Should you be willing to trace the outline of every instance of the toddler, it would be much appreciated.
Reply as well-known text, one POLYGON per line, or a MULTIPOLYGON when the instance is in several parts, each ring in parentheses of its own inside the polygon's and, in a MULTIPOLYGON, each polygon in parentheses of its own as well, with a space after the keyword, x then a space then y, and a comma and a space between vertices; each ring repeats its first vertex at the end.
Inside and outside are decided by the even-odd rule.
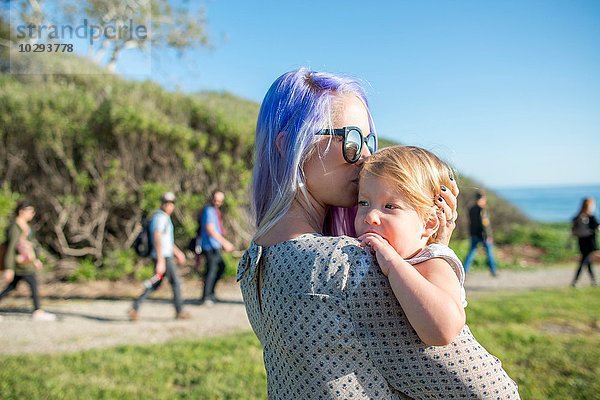
MULTIPOLYGON (((419 394, 429 398, 446 398, 519 399, 517 387, 502 368, 499 360, 488 353, 473 337, 465 322, 466 298, 464 288, 464 272, 461 262, 450 248, 437 242, 436 235, 439 228, 438 208, 433 201, 440 186, 444 189, 450 186, 451 169, 435 155, 421 148, 409 146, 394 146, 381 150, 367 159, 361 172, 359 185, 358 212, 354 221, 358 239, 373 250, 383 274, 388 277, 390 285, 408 320, 423 343, 414 343, 417 352, 430 354, 433 359, 457 369, 463 378, 467 374, 466 384, 447 392, 425 393, 429 388, 425 386, 419 394)), ((422 371, 430 375, 432 371, 422 371)))

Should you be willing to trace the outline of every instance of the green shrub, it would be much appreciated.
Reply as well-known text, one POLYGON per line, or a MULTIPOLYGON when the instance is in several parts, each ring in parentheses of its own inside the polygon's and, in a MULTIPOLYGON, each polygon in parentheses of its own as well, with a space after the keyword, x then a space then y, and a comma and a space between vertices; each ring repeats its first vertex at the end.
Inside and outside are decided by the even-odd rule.
POLYGON ((240 258, 236 257, 235 257, 230 253, 223 253, 223 258, 226 265, 225 274, 224 272, 224 277, 235 277, 237 274, 237 269, 240 258))
POLYGON ((93 260, 86 258, 81 260, 77 268, 73 274, 69 277, 69 281, 74 282, 85 282, 92 281, 97 279, 97 268, 93 261, 93 260))
POLYGON ((535 247, 541 249, 543 253, 540 261, 550 263, 564 261, 573 257, 576 253, 573 239, 570 232, 569 224, 565 223, 554 223, 550 224, 540 223, 531 223, 527 224, 513 224, 507 230, 496 232, 494 236, 495 241, 499 246, 506 245, 526 245, 535 247))
POLYGON ((13 212, 17 202, 19 198, 19 194, 11 192, 6 186, 4 187, 0 187, 0 243, 4 242, 6 233, 6 227, 10 224, 13 212))
POLYGON ((499 245, 503 245, 530 244, 531 238, 532 224, 510 224, 507 229, 503 230, 498 230, 494 232, 494 238, 495 242, 499 245))
POLYGON ((98 279, 107 279, 113 281, 132 277, 136 268, 136 255, 132 249, 127 249, 125 250, 116 250, 109 252, 109 254, 104 257, 102 266, 98 272, 98 279))
POLYGON ((574 255, 573 251, 570 251, 568 246, 571 235, 569 230, 548 225, 541 224, 532 230, 531 239, 531 244, 536 247, 540 248, 544 250, 543 261, 549 262, 560 261, 565 259, 574 255))
POLYGON ((148 279, 154 275, 154 266, 151 260, 147 259, 141 259, 143 260, 138 260, 136 268, 134 272, 133 277, 136 281, 142 281, 148 279))

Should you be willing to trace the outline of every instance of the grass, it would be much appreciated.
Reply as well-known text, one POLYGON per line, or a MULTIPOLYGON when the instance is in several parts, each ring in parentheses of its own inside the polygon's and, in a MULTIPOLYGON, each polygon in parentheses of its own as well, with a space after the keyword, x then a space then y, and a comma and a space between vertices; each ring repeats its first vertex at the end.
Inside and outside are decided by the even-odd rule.
MULTIPOLYGON (((5 356, 0 361, 0 399, 137 399, 141 398, 164 399, 266 399, 266 378, 262 360, 260 345, 252 333, 246 332, 228 336, 194 341, 176 341, 161 345, 127 346, 69 354, 5 356)), ((598 326, 598 307, 600 303, 600 291, 596 288, 545 290, 508 294, 492 294, 471 300, 468 309, 468 323, 478 340, 493 354, 500 358, 509 374, 519 385, 522 398, 534 400, 561 399, 598 399, 600 391, 600 330, 598 326)))
POLYGON ((600 291, 596 288, 588 288, 580 290, 569 289, 534 291, 516 294, 489 295, 482 299, 470 301, 468 309, 468 323, 476 337, 492 353, 502 360, 508 373, 519 384, 521 397, 527 399, 600 399, 600 382, 597 377, 600 376, 600 328, 598 324, 598 308, 600 304, 600 291))
POLYGON ((261 399, 266 391, 266 377, 263 365, 261 347, 252 333, 244 333, 199 341, 175 341, 159 345, 137 346, 124 346, 108 349, 91 350, 77 353, 49 355, 25 355, 4 357, 0 371, 0 399, 12 399, 216 399, 261 399))

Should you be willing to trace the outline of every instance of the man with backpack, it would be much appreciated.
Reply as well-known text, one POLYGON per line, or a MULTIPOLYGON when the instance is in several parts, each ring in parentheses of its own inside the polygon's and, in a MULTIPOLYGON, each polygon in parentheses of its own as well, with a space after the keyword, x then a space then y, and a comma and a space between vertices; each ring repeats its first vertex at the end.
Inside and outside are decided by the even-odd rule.
POLYGON ((160 287, 165 277, 170 281, 173 292, 173 299, 176 312, 175 319, 188 319, 191 317, 189 312, 183 310, 183 299, 181 293, 181 288, 180 279, 176 271, 175 261, 179 264, 185 263, 185 254, 174 244, 174 231, 171 216, 175 208, 175 195, 171 192, 167 192, 161 198, 161 206, 152 216, 146 229, 149 241, 150 255, 154 261, 155 271, 155 275, 144 283, 145 289, 141 296, 135 300, 132 307, 128 312, 129 319, 133 321, 139 318, 139 308, 142 302, 152 293, 160 287))

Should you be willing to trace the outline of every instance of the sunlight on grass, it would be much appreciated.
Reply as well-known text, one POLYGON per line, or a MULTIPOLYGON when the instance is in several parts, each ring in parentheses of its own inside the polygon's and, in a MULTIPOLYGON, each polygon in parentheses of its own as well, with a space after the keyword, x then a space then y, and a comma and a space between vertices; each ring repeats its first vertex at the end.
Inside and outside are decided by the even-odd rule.
MULTIPOLYGON (((7 399, 225 399, 266 399, 266 378, 259 341, 250 331, 218 338, 205 339, 197 341, 175 341, 164 344, 143 346, 125 346, 66 354, 5 356, 1 361, 0 376, 0 399, 7 399)), ((600 303, 600 290, 593 288, 577 290, 544 290, 513 294, 492 294, 471 300, 467 309, 469 326, 480 342, 493 354, 500 358, 509 374, 518 382, 522 399, 598 399, 600 368, 600 330, 597 316, 600 303)))

